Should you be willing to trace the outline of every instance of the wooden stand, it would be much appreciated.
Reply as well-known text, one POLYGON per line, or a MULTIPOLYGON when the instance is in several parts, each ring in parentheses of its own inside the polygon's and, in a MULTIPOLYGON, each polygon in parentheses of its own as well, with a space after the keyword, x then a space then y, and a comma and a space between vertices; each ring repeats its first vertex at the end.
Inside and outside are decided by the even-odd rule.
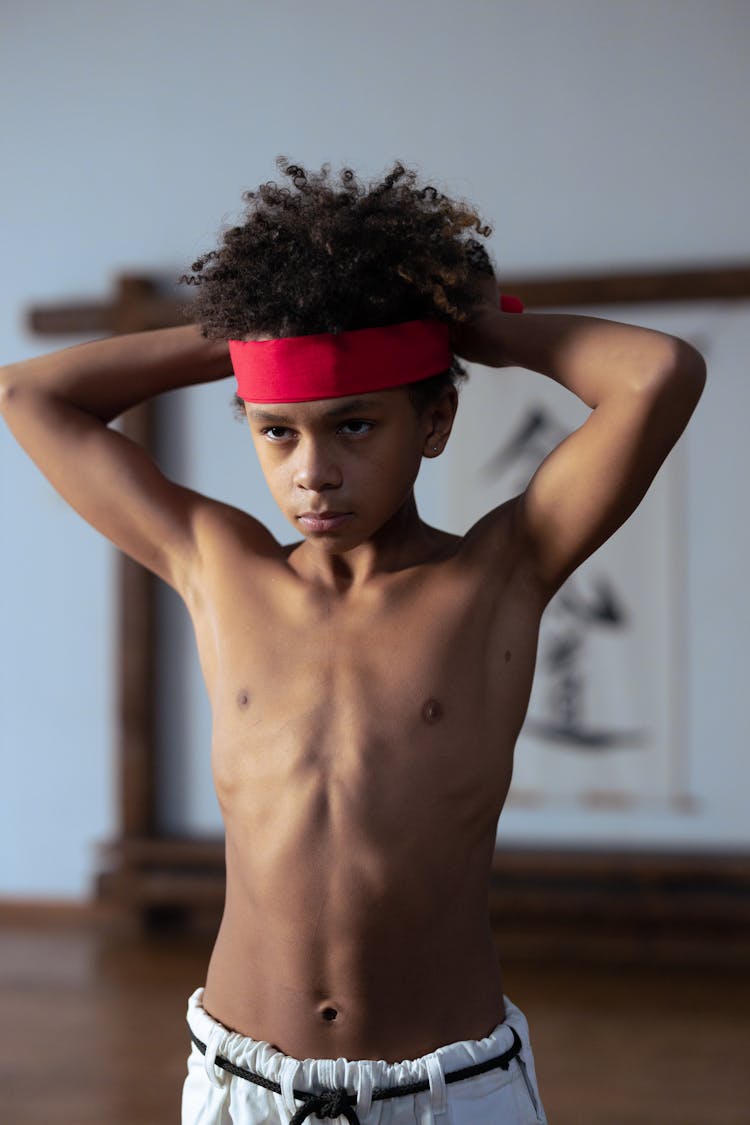
MULTIPOLYGON (((604 958, 617 961, 667 958, 709 963, 750 962, 750 857, 737 855, 612 853, 512 848, 495 853, 489 904, 502 953, 515 956, 604 958)), ((120 633, 118 647, 120 826, 117 837, 101 845, 96 897, 117 903, 138 925, 162 918, 187 919, 199 913, 218 926, 224 899, 224 838, 194 839, 161 836, 157 824, 154 673, 154 614, 156 578, 122 554, 119 567, 120 633)), ((504 288, 521 296, 527 308, 655 301, 750 298, 750 268, 708 271, 551 279, 509 279, 504 288)), ((161 293, 156 279, 142 276, 121 276, 113 301, 32 310, 29 320, 32 331, 46 335, 135 332, 184 323, 184 303, 161 293)), ((148 449, 158 444, 153 406, 149 401, 124 415, 123 431, 148 449)))

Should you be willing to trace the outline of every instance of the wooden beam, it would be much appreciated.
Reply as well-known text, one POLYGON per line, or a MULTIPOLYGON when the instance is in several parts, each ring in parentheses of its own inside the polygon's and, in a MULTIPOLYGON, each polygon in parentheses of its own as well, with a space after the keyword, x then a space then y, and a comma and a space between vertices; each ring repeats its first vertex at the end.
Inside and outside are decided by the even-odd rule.
POLYGON ((650 273, 641 272, 606 275, 599 274, 537 278, 512 277, 501 281, 502 288, 521 297, 527 307, 573 307, 581 305, 626 304, 659 301, 737 300, 750 298, 750 268, 744 266, 722 268, 715 270, 670 271, 650 273))

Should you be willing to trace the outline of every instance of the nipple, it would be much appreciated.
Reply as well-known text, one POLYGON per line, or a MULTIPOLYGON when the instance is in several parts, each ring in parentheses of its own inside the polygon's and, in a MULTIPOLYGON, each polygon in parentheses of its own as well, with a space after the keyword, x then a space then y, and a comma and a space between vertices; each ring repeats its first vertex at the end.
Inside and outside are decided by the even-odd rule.
POLYGON ((443 710, 439 701, 434 698, 430 698, 425 703, 422 709, 422 717, 425 722, 429 724, 433 724, 439 721, 443 715, 443 710))

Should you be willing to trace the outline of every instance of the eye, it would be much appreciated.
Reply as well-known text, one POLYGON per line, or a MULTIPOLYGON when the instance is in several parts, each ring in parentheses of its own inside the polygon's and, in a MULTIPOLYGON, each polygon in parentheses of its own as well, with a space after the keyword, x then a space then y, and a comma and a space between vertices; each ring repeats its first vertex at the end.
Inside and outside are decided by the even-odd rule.
POLYGON ((272 441, 278 442, 286 439, 291 433, 288 427, 281 426, 270 426, 262 429, 261 433, 272 441))
POLYGON ((351 436, 360 436, 370 432, 375 424, 362 419, 352 419, 343 423, 340 428, 340 432, 347 432, 351 436))

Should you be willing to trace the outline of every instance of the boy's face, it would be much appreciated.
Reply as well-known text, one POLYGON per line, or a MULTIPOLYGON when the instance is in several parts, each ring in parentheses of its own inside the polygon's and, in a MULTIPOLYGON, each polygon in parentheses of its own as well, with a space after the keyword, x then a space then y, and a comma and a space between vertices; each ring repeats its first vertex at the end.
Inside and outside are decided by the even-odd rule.
POLYGON ((435 445, 441 452, 449 433, 456 406, 455 391, 447 392, 439 402, 418 415, 404 387, 355 396, 287 404, 244 404, 260 464, 273 496, 281 511, 304 537, 332 554, 348 550, 373 537, 409 500, 423 456, 436 456, 435 445))

